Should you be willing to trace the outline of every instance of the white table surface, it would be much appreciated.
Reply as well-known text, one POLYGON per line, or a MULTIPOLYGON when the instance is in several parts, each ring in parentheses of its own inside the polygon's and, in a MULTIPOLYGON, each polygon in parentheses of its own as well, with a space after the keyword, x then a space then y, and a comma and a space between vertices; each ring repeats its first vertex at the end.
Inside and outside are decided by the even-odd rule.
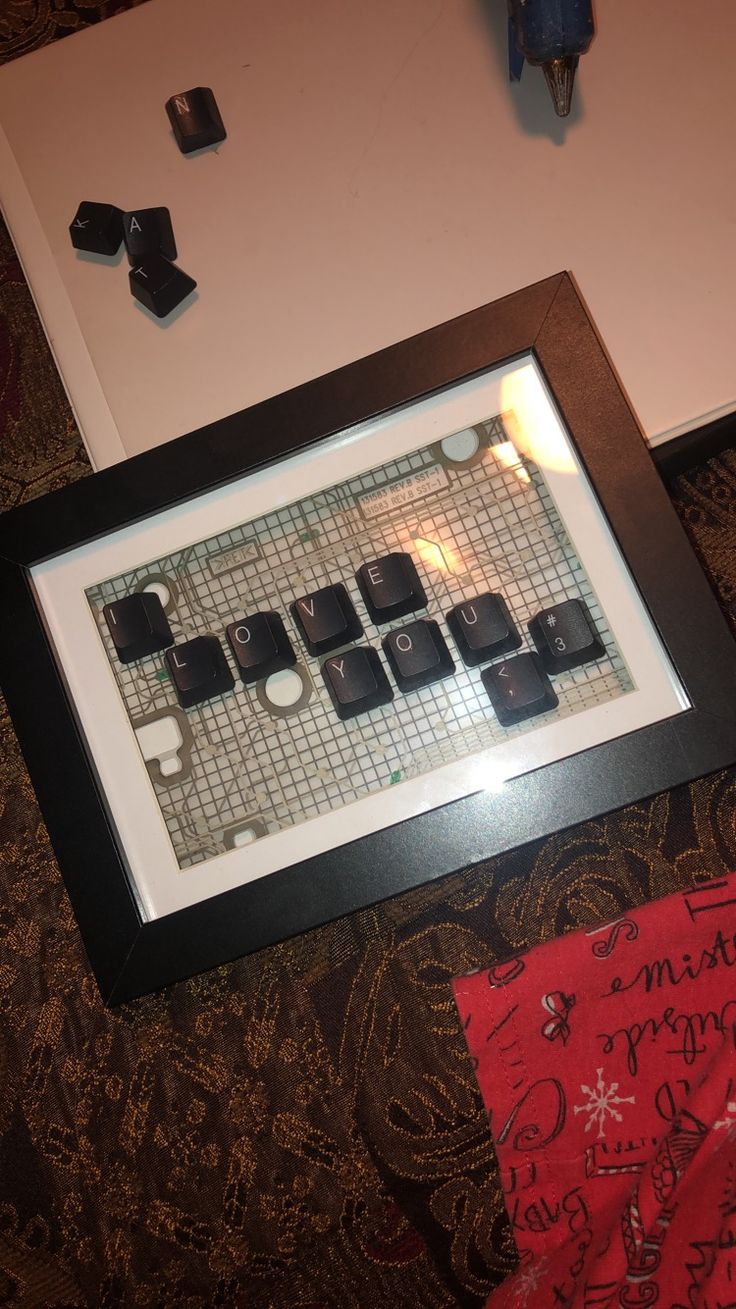
POLYGON ((520 85, 509 85, 505 59, 505 0, 208 0, 206 10, 193 0, 154 0, 0 69, 0 200, 94 465, 103 467, 563 269, 572 271, 646 434, 656 443, 736 408, 736 169, 734 162, 735 0, 711 0, 706 11, 689 0, 598 0, 598 36, 580 66, 572 116, 557 121, 540 71, 527 68, 520 85), (113 267, 72 250, 67 227, 82 199, 109 201, 124 208, 169 206, 183 268, 199 282, 195 301, 160 324, 130 298, 125 258, 113 267), (163 106, 169 95, 196 85, 213 87, 229 134, 220 146, 185 158, 175 147, 163 106))

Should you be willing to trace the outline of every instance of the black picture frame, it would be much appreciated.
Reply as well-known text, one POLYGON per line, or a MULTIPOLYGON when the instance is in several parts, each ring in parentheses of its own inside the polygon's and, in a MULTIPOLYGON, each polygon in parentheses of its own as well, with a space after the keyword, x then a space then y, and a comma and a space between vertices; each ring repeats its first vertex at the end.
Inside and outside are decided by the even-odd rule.
POLYGON ((668 497, 640 431, 570 275, 561 273, 464 315, 10 512, 0 519, 0 602, 4 625, 0 645, 0 680, 103 1000, 117 1004, 528 842, 733 763, 736 758, 736 645, 668 497), (498 794, 478 793, 156 920, 143 921, 60 673, 30 586, 30 570, 42 561, 231 481, 365 420, 391 411, 530 353, 540 367, 642 598, 693 707, 682 713, 511 781, 498 794))

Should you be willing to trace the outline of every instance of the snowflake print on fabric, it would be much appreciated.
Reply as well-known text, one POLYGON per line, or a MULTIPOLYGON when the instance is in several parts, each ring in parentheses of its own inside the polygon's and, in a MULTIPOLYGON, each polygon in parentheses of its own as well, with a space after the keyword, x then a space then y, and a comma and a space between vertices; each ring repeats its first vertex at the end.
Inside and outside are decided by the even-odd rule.
POLYGON ((573 1107, 574 1114, 589 1113, 589 1118, 585 1128, 586 1133, 598 1122, 598 1136, 602 1138, 605 1134, 605 1125, 607 1115, 619 1122, 623 1121, 622 1116, 614 1106, 621 1104, 635 1104, 635 1096, 620 1097, 616 1094, 619 1086, 619 1082, 611 1082, 607 1089, 603 1079, 603 1068, 597 1068, 597 1083, 593 1089, 584 1083, 580 1085, 581 1092, 588 1097, 587 1104, 573 1107))
POLYGON ((544 1256, 542 1259, 521 1268, 515 1280, 514 1293, 515 1301, 524 1307, 529 1303, 530 1297, 535 1295, 547 1273, 548 1259, 544 1256))

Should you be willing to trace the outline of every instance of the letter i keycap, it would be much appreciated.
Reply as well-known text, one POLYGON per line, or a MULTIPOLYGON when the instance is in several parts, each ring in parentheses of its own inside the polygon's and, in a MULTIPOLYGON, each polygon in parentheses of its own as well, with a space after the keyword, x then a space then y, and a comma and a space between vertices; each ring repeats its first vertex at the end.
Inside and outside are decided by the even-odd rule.
POLYGON ((119 660, 123 663, 133 662, 174 644, 174 639, 160 598, 154 592, 137 592, 103 606, 103 614, 119 660))

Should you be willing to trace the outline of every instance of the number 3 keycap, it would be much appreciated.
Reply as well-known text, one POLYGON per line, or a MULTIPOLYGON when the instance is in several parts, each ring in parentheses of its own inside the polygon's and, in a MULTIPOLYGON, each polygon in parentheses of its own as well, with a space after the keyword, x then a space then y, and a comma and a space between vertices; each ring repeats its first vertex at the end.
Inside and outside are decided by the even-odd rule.
POLYGON ((529 623, 528 627, 546 672, 553 675, 601 658, 605 653, 605 649, 595 629, 587 607, 580 599, 571 599, 540 611, 529 623))

